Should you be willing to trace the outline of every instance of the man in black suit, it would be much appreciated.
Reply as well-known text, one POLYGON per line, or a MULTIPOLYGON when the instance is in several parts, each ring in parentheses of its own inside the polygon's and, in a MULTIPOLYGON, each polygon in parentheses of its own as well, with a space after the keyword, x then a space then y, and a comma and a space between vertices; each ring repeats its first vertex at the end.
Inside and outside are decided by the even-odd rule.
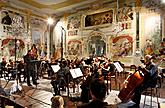
POLYGON ((27 84, 28 86, 32 86, 30 83, 30 75, 32 77, 32 81, 34 85, 37 85, 38 84, 36 78, 36 72, 34 71, 35 69, 35 63, 33 62, 34 58, 31 53, 31 50, 29 50, 27 54, 27 55, 24 56, 24 61, 26 66, 25 69, 26 67, 25 71, 26 69, 27 80, 27 84))
POLYGON ((96 79, 92 81, 90 85, 90 91, 92 99, 92 101, 88 103, 85 103, 79 106, 76 107, 78 108, 106 108, 107 104, 105 101, 104 103, 104 101, 106 94, 106 86, 104 82, 98 79, 96 79))

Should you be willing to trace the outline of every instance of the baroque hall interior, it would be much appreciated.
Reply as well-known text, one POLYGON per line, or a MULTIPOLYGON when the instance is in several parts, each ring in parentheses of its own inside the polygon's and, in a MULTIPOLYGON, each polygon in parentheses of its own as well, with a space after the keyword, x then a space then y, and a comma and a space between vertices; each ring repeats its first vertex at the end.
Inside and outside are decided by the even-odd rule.
MULTIPOLYGON (((165 34, 165 0, 0 0, 0 66, 0 105, 19 105, 16 107, 41 108, 51 108, 51 101, 53 96, 58 94, 62 96, 64 100, 64 106, 67 108, 74 108, 83 103, 81 99, 83 91, 82 87, 83 82, 87 81, 87 77, 95 74, 95 65, 97 68, 98 79, 105 82, 107 88, 105 102, 107 102, 110 108, 127 108, 130 100, 133 98, 134 92, 124 104, 122 103, 123 99, 120 95, 124 87, 126 82, 137 80, 134 85, 138 83, 136 72, 143 76, 144 73, 140 73, 143 64, 145 64, 144 68, 149 70, 146 63, 148 59, 157 67, 157 73, 160 78, 159 87, 151 87, 159 96, 142 93, 140 103, 140 108, 147 108, 146 106, 154 107, 153 100, 157 103, 156 108, 158 107, 165 108, 165 93, 163 92, 165 89, 164 79, 165 75, 165 34), (59 79, 61 85, 55 86, 59 79), (132 76, 136 76, 137 79, 131 80, 132 76), (64 77, 58 75, 64 72, 64 77), (39 97, 42 93, 44 96, 39 97), (56 90, 56 87, 61 90, 56 90), (6 102, 2 101, 4 98, 6 102), (112 68, 110 64, 113 64, 112 68)), ((143 77, 140 81, 144 80, 143 77)))

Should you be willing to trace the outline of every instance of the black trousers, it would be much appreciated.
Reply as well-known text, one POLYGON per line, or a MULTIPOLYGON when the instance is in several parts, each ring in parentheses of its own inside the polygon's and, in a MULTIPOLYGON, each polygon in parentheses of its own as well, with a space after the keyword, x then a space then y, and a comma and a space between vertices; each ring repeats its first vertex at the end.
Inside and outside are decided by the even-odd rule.
POLYGON ((27 84, 30 84, 30 75, 32 78, 33 85, 34 84, 38 83, 37 82, 36 75, 36 71, 32 70, 27 70, 27 74, 26 72, 27 78, 27 84))
POLYGON ((53 95, 60 95, 60 89, 61 87, 64 92, 65 90, 66 81, 64 77, 60 77, 60 78, 56 80, 52 80, 51 82, 51 86, 52 85, 54 89, 54 93, 56 93, 53 95))

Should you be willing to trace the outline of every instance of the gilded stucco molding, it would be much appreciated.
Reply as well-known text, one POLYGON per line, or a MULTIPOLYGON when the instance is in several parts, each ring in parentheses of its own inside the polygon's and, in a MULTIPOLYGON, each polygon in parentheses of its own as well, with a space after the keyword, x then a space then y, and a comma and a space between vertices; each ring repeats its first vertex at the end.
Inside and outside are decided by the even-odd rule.
POLYGON ((34 0, 18 0, 20 1, 28 4, 40 9, 45 8, 47 8, 56 9, 54 10, 65 7, 78 3, 83 2, 88 0, 70 0, 72 1, 69 0, 56 4, 47 5, 38 3, 39 2, 35 2, 34 0))

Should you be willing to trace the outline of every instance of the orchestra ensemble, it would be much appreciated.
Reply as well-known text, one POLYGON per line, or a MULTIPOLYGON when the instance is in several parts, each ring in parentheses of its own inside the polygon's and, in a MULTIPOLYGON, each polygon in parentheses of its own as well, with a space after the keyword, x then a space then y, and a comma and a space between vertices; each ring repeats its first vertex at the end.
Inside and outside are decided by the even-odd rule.
MULTIPOLYGON (((25 82, 26 82, 28 86, 36 85, 40 83, 37 82, 38 78, 44 77, 45 73, 42 71, 46 71, 48 76, 51 80, 51 84, 54 89, 54 95, 61 95, 59 91, 66 91, 66 88, 70 86, 71 84, 75 85, 75 82, 81 85, 80 88, 82 89, 81 96, 81 101, 84 103, 88 103, 91 98, 90 91, 89 86, 90 88, 90 83, 93 79, 106 80, 107 80, 118 72, 114 64, 114 62, 119 62, 122 68, 125 68, 123 63, 119 61, 113 61, 104 55, 99 57, 95 57, 91 56, 87 58, 75 58, 74 60, 64 59, 65 58, 49 61, 45 59, 43 59, 39 60, 37 49, 35 45, 33 45, 30 50, 29 49, 27 53, 21 60, 15 61, 14 62, 11 58, 8 63, 5 58, 2 58, 1 66, 1 70, 0 77, 4 77, 8 80, 12 80, 17 79, 20 83, 25 82), (70 69, 74 69, 79 67, 82 72, 83 76, 74 80, 70 73, 70 69), (53 65, 59 65, 60 69, 56 72, 54 72, 51 66, 53 65), (32 81, 30 81, 30 77, 32 77, 32 81), (11 76, 8 75, 11 74, 11 76)), ((152 76, 151 74, 150 78, 154 79, 154 81, 158 73, 156 68, 154 64, 151 63, 151 60, 156 58, 157 59, 160 57, 153 57, 148 55, 143 59, 147 59, 142 62, 143 66, 140 65, 133 74, 126 79, 126 80, 131 81, 132 76, 136 77, 137 72, 139 72, 141 77, 142 77, 146 73, 151 71, 152 76), (153 70, 154 67, 155 70, 153 70)), ((134 90, 132 94, 128 97, 127 95, 126 97, 128 91, 124 89, 126 88, 122 88, 120 93, 119 94, 119 98, 124 102, 129 101, 127 100, 132 99, 138 103, 139 104, 140 97, 139 92, 142 83, 146 82, 145 78, 142 79, 138 86, 137 82, 137 87, 130 89, 134 90), (133 95, 135 91, 135 94, 136 98, 133 98, 133 95)), ((150 79, 149 82, 153 82, 150 79)), ((131 85, 127 85, 128 87, 131 85)))

